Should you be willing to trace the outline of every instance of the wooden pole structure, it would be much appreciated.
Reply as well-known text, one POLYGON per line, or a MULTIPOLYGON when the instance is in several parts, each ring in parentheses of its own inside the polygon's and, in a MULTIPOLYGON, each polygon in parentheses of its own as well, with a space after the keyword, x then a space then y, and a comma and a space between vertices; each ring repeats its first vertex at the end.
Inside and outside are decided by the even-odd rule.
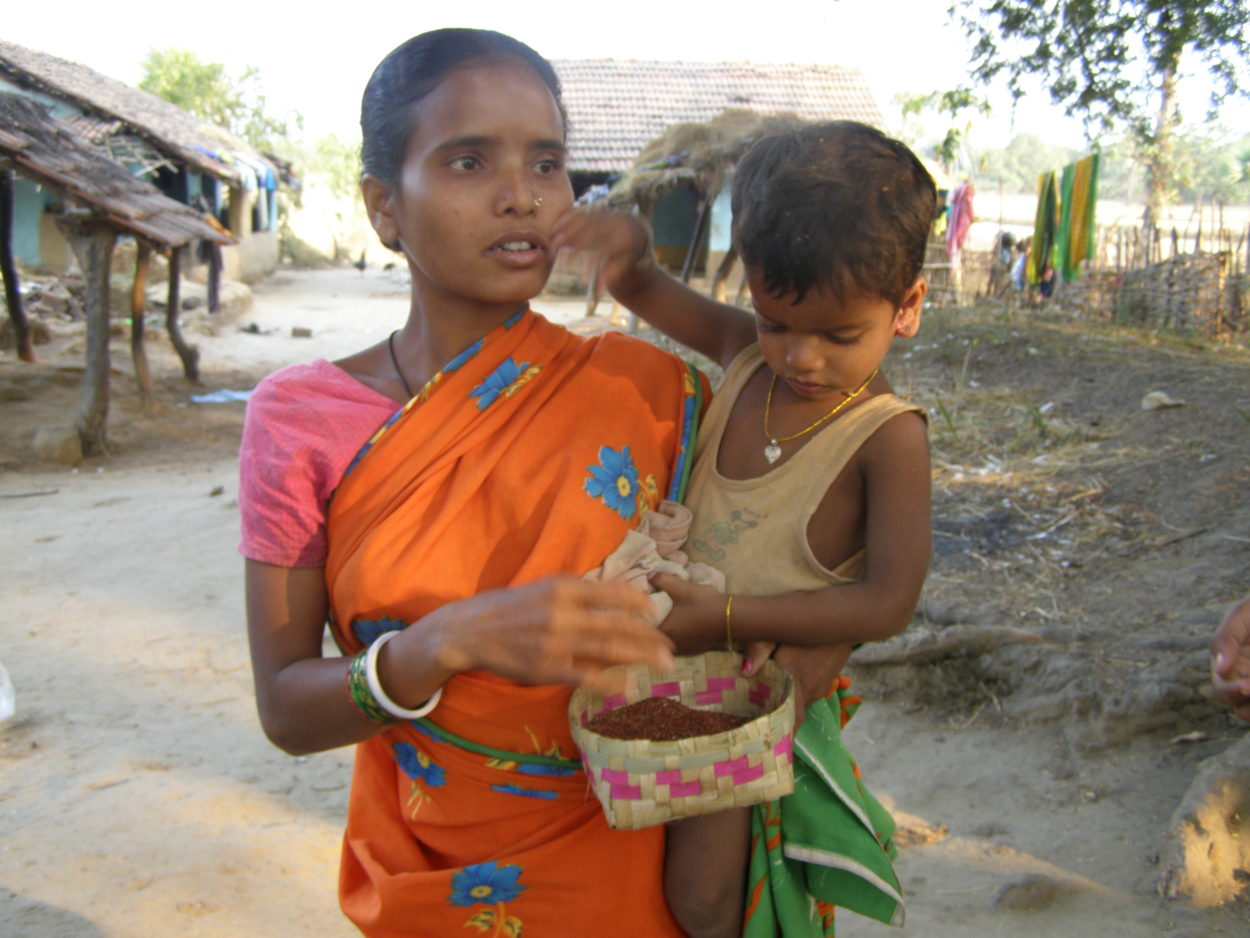
POLYGON ((81 399, 75 425, 82 442, 84 455, 106 453, 106 427, 109 402, 109 373, 110 285, 111 261, 116 236, 114 230, 96 219, 77 213, 69 213, 58 218, 57 223, 67 237, 82 271, 85 285, 84 302, 87 324, 86 368, 81 399))
POLYGON ((166 323, 171 342, 183 363, 184 374, 188 381, 198 383, 198 350, 187 343, 181 332, 178 318, 180 303, 180 275, 181 251, 177 248, 171 248, 169 258, 169 289, 167 301, 166 323))
POLYGON ((682 283, 688 283, 693 271, 694 266, 710 216, 714 199, 705 196, 701 201, 699 214, 683 266, 681 277, 682 283))
POLYGON ((0 169, 0 273, 3 277, 5 298, 14 332, 16 350, 19 360, 31 363, 35 362, 31 332, 23 307, 18 275, 12 251, 13 205, 13 172, 7 168, 0 169))
POLYGON ((731 245, 715 272, 711 286, 711 293, 714 300, 721 303, 727 302, 727 290, 726 283, 738 259, 738 253, 736 247, 731 245))
POLYGON ((144 342, 146 307, 146 292, 151 256, 151 247, 141 239, 137 245, 137 253, 135 275, 131 296, 131 353, 138 385, 143 396, 145 409, 151 406, 153 390, 152 379, 144 342))

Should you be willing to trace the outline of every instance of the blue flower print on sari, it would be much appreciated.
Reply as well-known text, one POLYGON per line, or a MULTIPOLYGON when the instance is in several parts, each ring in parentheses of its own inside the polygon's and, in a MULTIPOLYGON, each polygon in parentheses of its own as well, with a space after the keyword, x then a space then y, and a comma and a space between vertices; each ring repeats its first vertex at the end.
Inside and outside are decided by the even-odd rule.
POLYGON ((477 405, 480 410, 484 410, 498 399, 501 395, 506 398, 510 397, 541 370, 541 366, 535 365, 525 362, 518 364, 509 356, 484 381, 470 392, 470 396, 477 398, 477 405))
POLYGON ((599 448, 599 465, 587 466, 590 476, 584 481, 584 490, 594 498, 600 499, 611 509, 619 513, 624 520, 631 520, 637 509, 635 497, 639 487, 638 469, 633 465, 628 444, 619 452, 605 445, 599 448))
POLYGON ((405 626, 404 621, 387 617, 383 617, 376 620, 357 619, 352 622, 352 631, 356 638, 365 646, 369 646, 383 633, 402 630, 405 626))
POLYGON ((518 883, 522 868, 517 865, 498 866, 496 860, 485 863, 465 866, 462 871, 453 874, 451 882, 451 893, 447 900, 453 905, 462 906, 502 904, 518 897, 527 887, 518 883))
POLYGON ((394 754, 396 761, 404 771, 414 782, 419 781, 434 787, 440 787, 445 785, 445 769, 430 761, 426 755, 408 743, 398 743, 393 746, 394 754))
POLYGON ((397 743, 392 746, 395 761, 413 782, 407 803, 411 818, 415 820, 423 804, 434 800, 425 786, 433 788, 441 787, 446 784, 446 772, 442 767, 430 761, 424 753, 407 743, 397 743))

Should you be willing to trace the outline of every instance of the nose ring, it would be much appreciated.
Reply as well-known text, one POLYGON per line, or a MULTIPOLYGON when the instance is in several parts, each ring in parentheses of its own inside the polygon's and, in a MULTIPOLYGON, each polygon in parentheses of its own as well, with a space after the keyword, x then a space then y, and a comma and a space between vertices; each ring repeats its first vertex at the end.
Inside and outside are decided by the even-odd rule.
POLYGON ((543 200, 541 196, 532 197, 532 203, 534 208, 537 209, 542 204, 543 200))

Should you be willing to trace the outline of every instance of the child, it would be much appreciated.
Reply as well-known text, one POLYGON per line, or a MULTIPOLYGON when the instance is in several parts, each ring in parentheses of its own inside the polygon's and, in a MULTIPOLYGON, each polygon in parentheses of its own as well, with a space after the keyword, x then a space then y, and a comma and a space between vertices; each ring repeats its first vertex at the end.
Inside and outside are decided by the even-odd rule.
MULTIPOLYGON (((915 335, 927 286, 920 274, 935 204, 934 184, 922 165, 904 145, 859 122, 833 122, 792 131, 758 141, 737 166, 733 186, 733 237, 744 264, 755 314, 711 301, 659 270, 643 225, 628 215, 567 215, 557 228, 557 244, 597 249, 612 296, 666 333, 725 367, 725 376, 700 433, 687 502, 694 515, 686 553, 728 575, 728 597, 665 575, 653 579, 676 603, 662 627, 682 654, 755 642, 780 643, 775 655, 785 667, 807 666, 815 646, 841 646, 830 654, 839 668, 853 643, 885 639, 902 630, 911 619, 926 572, 930 547, 929 466, 924 412, 895 398, 881 365, 894 337, 915 335)), ((665 889, 675 916, 691 936, 833 935, 831 899, 886 921, 901 921, 901 901, 889 862, 889 816, 858 785, 850 758, 838 741, 839 714, 823 699, 809 707, 796 738, 796 794, 773 804, 683 820, 670 825, 665 889), (856 881, 850 869, 868 870, 856 881)))

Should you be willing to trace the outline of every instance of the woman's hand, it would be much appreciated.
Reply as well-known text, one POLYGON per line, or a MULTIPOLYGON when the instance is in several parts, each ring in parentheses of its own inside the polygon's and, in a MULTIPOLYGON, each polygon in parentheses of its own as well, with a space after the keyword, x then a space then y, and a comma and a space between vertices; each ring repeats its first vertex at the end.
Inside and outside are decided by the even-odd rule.
POLYGON ((648 596, 622 583, 592 583, 569 577, 555 577, 518 587, 490 591, 443 606, 406 630, 425 633, 415 640, 431 642, 437 665, 451 673, 478 668, 526 684, 581 684, 594 680, 599 673, 612 665, 637 663, 668 671, 672 666, 672 643, 643 618, 654 609, 648 596))
POLYGON ((644 222, 636 216, 616 211, 574 209, 565 213, 554 225, 551 246, 553 252, 565 249, 584 253, 587 275, 593 270, 596 290, 606 289, 615 296, 629 292, 646 279, 649 272, 656 267, 651 246, 651 234, 644 222))
POLYGON ((794 677, 796 688, 796 729, 801 724, 805 710, 811 703, 827 696, 835 679, 840 675, 852 651, 851 644, 811 647, 783 644, 778 646, 773 655, 774 660, 794 677))
POLYGON ((688 582, 673 574, 657 573, 648 578, 652 586, 667 593, 673 599, 673 608, 660 626, 660 631, 670 638, 678 654, 688 655, 725 647, 727 638, 724 613, 727 596, 709 587, 688 582))
POLYGON ((1232 607, 1225 616, 1210 643, 1211 655, 1211 677, 1216 697, 1232 708, 1234 713, 1243 721, 1250 722, 1250 596, 1232 607))

